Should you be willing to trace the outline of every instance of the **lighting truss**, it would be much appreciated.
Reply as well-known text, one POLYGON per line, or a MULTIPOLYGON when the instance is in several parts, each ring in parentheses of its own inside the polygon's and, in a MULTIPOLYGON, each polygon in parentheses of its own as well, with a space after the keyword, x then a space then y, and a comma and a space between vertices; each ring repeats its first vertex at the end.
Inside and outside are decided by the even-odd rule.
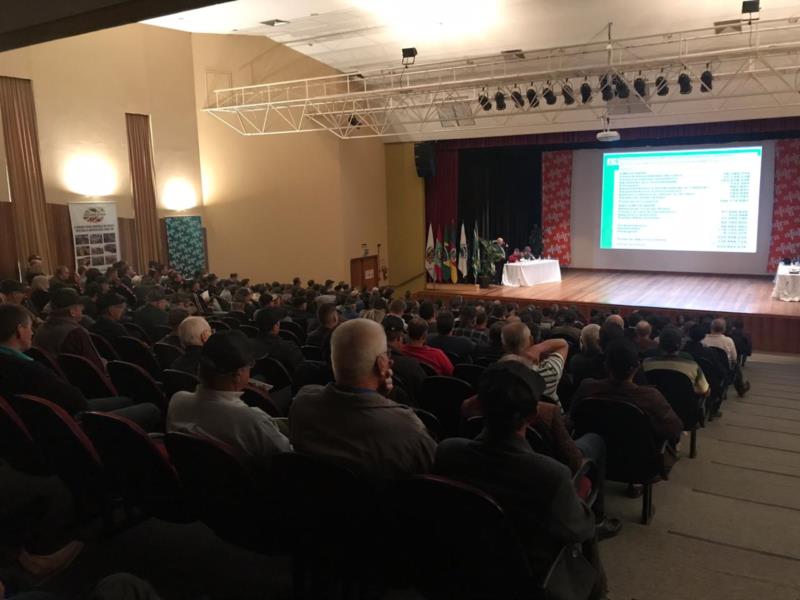
POLYGON ((322 131, 328 131, 340 138, 387 137, 434 137, 444 132, 505 128, 546 130, 551 127, 582 129, 593 128, 605 115, 633 127, 641 119, 669 123, 681 120, 734 118, 738 115, 775 116, 796 114, 800 103, 800 23, 794 18, 741 24, 741 31, 721 32, 711 28, 612 40, 605 41, 516 53, 513 58, 497 55, 404 68, 390 68, 215 90, 213 103, 203 110, 245 136, 322 131), (491 100, 499 90, 509 99, 512 91, 533 87, 539 95, 548 82, 559 98, 555 104, 517 105, 508 99, 505 111, 483 110, 477 99, 484 92, 491 100), (617 78, 628 86, 629 96, 602 101, 598 80, 604 75, 617 78), (592 99, 586 103, 564 104, 560 86, 568 81, 575 91, 585 80, 593 87, 592 99), (694 93, 681 96, 676 79, 685 71, 692 78, 694 93), (701 93, 699 76, 709 67, 715 80, 712 91, 701 93), (655 77, 665 76, 669 83, 668 95, 656 95, 655 77), (640 95, 633 84, 637 76, 647 79, 646 94, 640 95))

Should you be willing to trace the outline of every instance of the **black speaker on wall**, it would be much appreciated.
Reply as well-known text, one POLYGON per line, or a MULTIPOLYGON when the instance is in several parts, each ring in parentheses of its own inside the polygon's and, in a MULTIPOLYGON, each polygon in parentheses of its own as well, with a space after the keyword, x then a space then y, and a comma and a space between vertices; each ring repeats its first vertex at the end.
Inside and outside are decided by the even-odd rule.
POLYGON ((418 176, 422 178, 432 178, 435 174, 436 169, 435 158, 435 147, 433 142, 423 142, 414 144, 415 165, 418 176))

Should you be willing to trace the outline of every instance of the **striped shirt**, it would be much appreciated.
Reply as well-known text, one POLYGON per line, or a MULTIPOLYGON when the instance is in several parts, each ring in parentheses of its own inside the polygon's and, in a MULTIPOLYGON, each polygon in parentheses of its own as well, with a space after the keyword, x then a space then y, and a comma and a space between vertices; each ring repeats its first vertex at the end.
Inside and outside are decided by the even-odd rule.
POLYGON ((539 364, 534 364, 528 357, 514 354, 505 354, 499 361, 513 360, 523 363, 541 375, 544 380, 545 384, 543 395, 551 399, 560 405, 557 390, 564 368, 564 362, 560 354, 556 353, 547 356, 540 360, 539 364))

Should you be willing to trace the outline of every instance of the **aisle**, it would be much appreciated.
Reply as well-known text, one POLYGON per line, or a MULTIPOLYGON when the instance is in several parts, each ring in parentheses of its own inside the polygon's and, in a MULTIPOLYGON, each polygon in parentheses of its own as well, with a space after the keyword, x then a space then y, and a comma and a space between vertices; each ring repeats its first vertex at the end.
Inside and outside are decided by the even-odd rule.
MULTIPOLYGON (((662 600, 727 600, 765 598, 772 600, 796 600, 800 595, 800 390, 800 356, 758 355, 748 362, 745 371, 753 390, 740 400, 732 389, 723 407, 724 417, 712 423, 699 433, 697 458, 691 459, 684 453, 668 481, 655 486, 656 517, 648 527, 637 523, 641 503, 621 496, 622 487, 612 486, 608 512, 625 520, 622 535, 602 543, 601 550, 611 584, 611 599, 662 600)), ((681 446, 688 450, 688 440, 681 446)))

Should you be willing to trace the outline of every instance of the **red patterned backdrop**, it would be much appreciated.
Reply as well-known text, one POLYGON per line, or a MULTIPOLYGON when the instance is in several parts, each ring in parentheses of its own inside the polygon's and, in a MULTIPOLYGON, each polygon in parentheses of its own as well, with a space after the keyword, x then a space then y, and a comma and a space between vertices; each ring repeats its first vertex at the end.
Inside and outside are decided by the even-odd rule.
POLYGON ((770 248, 767 268, 768 272, 775 272, 781 257, 793 257, 800 256, 800 139, 785 139, 776 141, 774 188, 774 199, 770 248))
POLYGON ((546 152, 542 153, 542 235, 545 255, 558 259, 561 265, 569 265, 571 261, 571 229, 570 225, 571 195, 572 150, 546 152))

